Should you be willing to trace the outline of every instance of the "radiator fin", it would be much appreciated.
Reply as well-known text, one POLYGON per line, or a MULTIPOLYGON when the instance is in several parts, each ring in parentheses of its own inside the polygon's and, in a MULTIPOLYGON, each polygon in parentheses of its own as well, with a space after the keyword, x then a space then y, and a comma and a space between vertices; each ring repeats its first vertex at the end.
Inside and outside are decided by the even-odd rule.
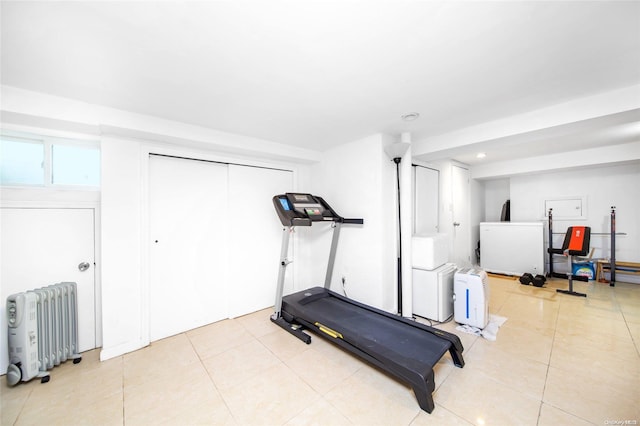
POLYGON ((20 367, 22 374, 22 381, 27 381, 37 376, 42 378, 43 382, 48 381, 48 370, 69 359, 73 359, 76 364, 81 358, 78 349, 77 284, 70 282, 64 282, 25 292, 12 295, 7 298, 7 310, 9 329, 9 347, 10 363, 20 367))

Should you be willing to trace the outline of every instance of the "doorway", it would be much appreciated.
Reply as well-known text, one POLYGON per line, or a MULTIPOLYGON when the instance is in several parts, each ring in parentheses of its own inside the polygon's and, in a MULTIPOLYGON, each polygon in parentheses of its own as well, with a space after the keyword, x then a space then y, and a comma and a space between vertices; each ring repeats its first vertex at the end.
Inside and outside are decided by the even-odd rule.
MULTIPOLYGON (((96 323, 96 314, 95 231, 95 208, 23 208, 1 207, 1 215, 0 282, 2 283, 0 294, 3 304, 9 295, 26 291, 65 281, 77 283, 78 307, 79 352, 93 349, 102 344, 96 337, 96 323), (88 264, 88 268, 79 266, 84 263, 88 264)), ((6 314, 0 317, 0 365, 8 366, 7 331, 6 314)))
POLYGON ((466 267, 471 266, 471 255, 470 214, 469 210, 470 198, 470 179, 469 170, 465 168, 452 164, 452 179, 453 235, 453 260, 458 267, 466 267))
POLYGON ((277 279, 277 267, 282 227, 273 209, 272 196, 293 190, 293 172, 288 170, 257 167, 151 154, 149 160, 149 340, 154 341, 227 318, 238 316, 273 306, 277 279))
POLYGON ((149 162, 149 206, 150 248, 149 335, 151 342, 227 318, 227 253, 226 246, 228 225, 227 212, 227 165, 223 164, 152 155, 149 162))
POLYGON ((437 170, 421 166, 413 165, 414 191, 414 234, 430 234, 437 233, 439 228, 439 214, 439 171, 437 170))

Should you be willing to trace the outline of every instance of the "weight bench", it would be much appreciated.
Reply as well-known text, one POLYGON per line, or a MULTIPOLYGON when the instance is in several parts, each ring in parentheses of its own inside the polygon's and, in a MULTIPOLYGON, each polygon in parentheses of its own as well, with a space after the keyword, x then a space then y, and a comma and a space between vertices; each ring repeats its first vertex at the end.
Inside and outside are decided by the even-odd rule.
POLYGON ((567 229, 562 248, 550 248, 547 250, 549 254, 559 254, 567 257, 568 267, 567 277, 569 284, 569 289, 567 290, 557 289, 557 292, 563 293, 576 296, 586 297, 586 293, 581 293, 573 291, 573 256, 585 256, 589 253, 590 237, 590 227, 582 226, 572 226, 567 229))

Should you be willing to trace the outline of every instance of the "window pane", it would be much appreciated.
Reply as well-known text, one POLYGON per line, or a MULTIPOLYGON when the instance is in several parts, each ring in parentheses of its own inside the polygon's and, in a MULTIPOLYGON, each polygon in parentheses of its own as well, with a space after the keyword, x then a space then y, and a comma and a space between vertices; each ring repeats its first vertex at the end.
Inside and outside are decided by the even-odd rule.
POLYGON ((62 185, 74 185, 99 186, 100 182, 100 152, 98 148, 63 145, 52 145, 52 176, 53 184, 62 185))
POLYGON ((44 171, 43 167, 44 159, 44 143, 35 141, 32 142, 12 140, 3 137, 0 141, 0 183, 4 185, 15 184, 40 185, 44 185, 44 171))

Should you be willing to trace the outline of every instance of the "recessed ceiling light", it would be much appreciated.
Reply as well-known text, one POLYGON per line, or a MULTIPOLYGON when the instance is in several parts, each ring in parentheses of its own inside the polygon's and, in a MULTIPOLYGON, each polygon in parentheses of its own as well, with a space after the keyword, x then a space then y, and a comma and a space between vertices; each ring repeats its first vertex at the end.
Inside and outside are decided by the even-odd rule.
POLYGON ((476 154, 476 158, 481 159, 485 158, 486 157, 486 153, 483 152, 476 154))
POLYGON ((416 112, 411 112, 409 113, 404 114, 400 117, 405 121, 413 121, 417 119, 418 119, 420 114, 416 112))

